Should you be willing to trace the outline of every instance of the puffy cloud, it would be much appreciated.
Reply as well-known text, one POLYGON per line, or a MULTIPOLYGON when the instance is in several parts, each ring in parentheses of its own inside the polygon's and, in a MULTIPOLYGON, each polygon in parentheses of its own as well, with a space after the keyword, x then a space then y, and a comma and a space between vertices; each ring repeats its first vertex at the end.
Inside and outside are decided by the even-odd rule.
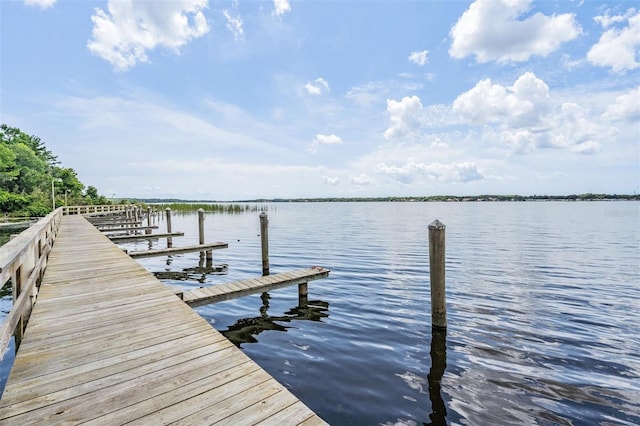
POLYGON ((329 135, 319 134, 314 137, 311 146, 307 150, 312 153, 317 152, 317 147, 320 145, 329 145, 342 144, 342 141, 340 137, 335 135, 329 135))
POLYGON ((340 179, 339 177, 323 176, 323 179, 324 183, 325 183, 332 186, 336 186, 340 183, 340 179))
POLYGON ((233 34, 234 40, 239 41, 244 39, 243 20, 239 17, 232 17, 228 11, 229 10, 224 10, 223 13, 224 16, 227 20, 226 28, 233 34))
POLYGON ((424 66, 428 61, 428 53, 427 49, 422 51, 415 51, 410 54, 408 58, 409 60, 410 61, 420 66, 424 66))
POLYGON ((566 14, 547 16, 540 13, 529 15, 522 20, 518 19, 531 9, 531 0, 475 0, 463 14, 451 30, 452 45, 449 52, 452 57, 460 59, 470 55, 475 55, 476 61, 481 63, 495 60, 499 62, 517 62, 526 61, 533 55, 545 56, 559 48, 561 44, 577 37, 582 32, 573 14, 566 14))
POLYGON ((411 183, 419 176, 425 176, 432 180, 436 181, 449 183, 456 182, 469 182, 484 179, 484 176, 477 166, 474 162, 454 162, 449 164, 445 164, 438 162, 428 163, 418 162, 413 159, 410 159, 405 165, 399 166, 389 166, 384 163, 378 164, 376 168, 377 172, 391 177, 403 183, 407 184, 411 183))
POLYGON ((610 120, 640 120, 640 86, 636 89, 632 90, 625 94, 618 96, 615 102, 609 106, 603 115, 603 118, 610 120))
POLYGON ((291 8, 288 0, 273 0, 274 6, 273 14, 276 16, 280 16, 286 13, 291 11, 291 8))
POLYGON ((360 175, 354 176, 350 176, 350 180, 352 184, 360 186, 368 185, 372 183, 372 181, 370 177, 365 173, 361 173, 360 175))
POLYGON ((328 82, 322 78, 318 78, 312 82, 308 82, 305 84, 305 88, 309 94, 315 95, 319 95, 330 90, 328 82))
POLYGON ((640 67, 640 63, 635 59, 640 53, 640 13, 631 8, 626 14, 622 15, 610 16, 606 15, 593 18, 598 22, 607 30, 602 34, 598 42, 592 46, 587 55, 588 61, 595 65, 605 67, 610 67, 613 72, 620 73, 640 67), (626 21, 628 25, 622 28, 609 28, 611 26, 626 21))
POLYGON ((554 148, 567 148, 573 151, 585 154, 596 153, 600 145, 592 140, 603 133, 598 124, 591 120, 587 111, 576 103, 566 102, 553 109, 552 113, 547 115, 539 127, 517 128, 503 128, 500 134, 499 139, 516 154, 526 154, 534 152, 539 149, 554 148))
POLYGON ((403 138, 412 136, 418 132, 421 126, 421 122, 423 113, 423 106, 419 97, 414 95, 410 97, 404 97, 401 101, 397 101, 389 99, 387 101, 387 110, 390 116, 390 127, 384 133, 385 138, 389 140, 392 139, 403 138))
POLYGON ((36 6, 45 9, 52 7, 56 2, 58 0, 25 0, 25 4, 28 6, 36 6))
POLYGON ((154 2, 131 0, 110 0, 107 6, 107 12, 97 7, 91 19, 93 23, 92 39, 87 44, 90 51, 111 63, 117 70, 124 71, 141 62, 148 62, 147 52, 158 47, 164 47, 178 54, 181 47, 194 38, 200 37, 210 30, 203 12, 207 5, 207 0, 178 0, 163 2, 154 2))
POLYGON ((504 122, 514 127, 520 127, 536 125, 540 122, 541 116, 549 109, 549 88, 544 81, 536 77, 533 73, 528 72, 521 75, 512 86, 508 87, 492 83, 490 79, 482 80, 473 88, 457 97, 453 103, 453 111, 459 113, 464 120, 475 124, 496 123, 504 122))

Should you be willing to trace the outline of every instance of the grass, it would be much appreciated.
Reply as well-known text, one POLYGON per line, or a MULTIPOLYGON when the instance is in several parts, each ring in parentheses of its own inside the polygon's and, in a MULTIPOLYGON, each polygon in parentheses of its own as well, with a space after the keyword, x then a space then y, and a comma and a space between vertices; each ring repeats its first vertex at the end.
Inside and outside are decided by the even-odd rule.
POLYGON ((214 204, 192 203, 160 203, 158 204, 154 204, 154 209, 160 210, 164 210, 168 207, 175 212, 195 212, 201 209, 209 213, 227 213, 231 214, 263 211, 267 211, 268 207, 255 204, 251 205, 247 204, 214 204))

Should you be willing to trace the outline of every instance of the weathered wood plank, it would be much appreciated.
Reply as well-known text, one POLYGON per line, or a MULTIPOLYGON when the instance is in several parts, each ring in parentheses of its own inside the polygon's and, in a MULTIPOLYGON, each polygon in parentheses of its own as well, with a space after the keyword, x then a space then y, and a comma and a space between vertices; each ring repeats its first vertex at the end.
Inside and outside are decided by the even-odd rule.
POLYGON ((190 246, 156 249, 141 251, 129 251, 128 254, 133 258, 148 257, 191 252, 214 250, 228 248, 228 243, 217 242, 215 243, 208 243, 190 246))
POLYGON ((108 237, 113 241, 124 241, 128 240, 149 239, 153 239, 170 237, 179 236, 184 236, 184 232, 173 232, 169 233, 144 234, 138 235, 109 235, 108 237))
POLYGON ((262 277, 249 279, 211 286, 204 289, 185 290, 182 295, 182 300, 190 306, 199 306, 207 304, 215 303, 236 298, 299 284, 327 277, 330 271, 327 269, 319 267, 313 267, 262 277))

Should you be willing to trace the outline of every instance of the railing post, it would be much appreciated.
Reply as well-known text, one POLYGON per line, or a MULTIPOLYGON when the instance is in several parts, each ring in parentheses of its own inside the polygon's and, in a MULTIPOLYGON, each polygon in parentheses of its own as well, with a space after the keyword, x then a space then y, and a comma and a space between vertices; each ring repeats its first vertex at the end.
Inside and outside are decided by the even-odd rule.
POLYGON ((432 327, 438 329, 446 329, 447 325, 446 314, 445 285, 445 231, 446 227, 443 223, 436 219, 428 226, 429 230, 429 248, 430 270, 431 307, 432 317, 432 327))
MULTIPOLYGON (((12 277, 12 283, 13 303, 15 304, 22 291, 22 265, 20 265, 15 271, 12 277)), ((24 326, 24 318, 21 314, 19 319, 14 332, 15 340, 15 346, 17 350, 21 342, 23 334, 24 326)))
POLYGON ((269 258, 268 229, 268 218, 267 213, 263 212, 259 215, 260 219, 260 229, 261 241, 262 263, 262 273, 264 277, 270 274, 269 258))

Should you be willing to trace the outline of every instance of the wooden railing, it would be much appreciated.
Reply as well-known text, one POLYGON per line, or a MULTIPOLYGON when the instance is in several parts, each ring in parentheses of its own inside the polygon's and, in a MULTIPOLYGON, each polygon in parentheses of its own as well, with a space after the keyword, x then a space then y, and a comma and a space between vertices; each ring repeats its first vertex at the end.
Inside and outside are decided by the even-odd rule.
POLYGON ((0 289, 11 280, 13 300, 12 308, 0 327, 0 361, 2 361, 11 341, 11 337, 15 335, 16 349, 19 345, 37 295, 38 289, 47 265, 47 260, 54 243, 61 220, 63 215, 76 214, 90 214, 111 213, 132 210, 133 205, 91 205, 89 206, 70 206, 60 207, 28 228, 5 244, 0 247, 0 289))
POLYGON ((48 256, 54 243, 61 220, 63 212, 62 208, 58 208, 5 244, 0 247, 0 287, 3 287, 10 279, 12 284, 13 304, 11 309, 0 328, 0 361, 2 360, 8 348, 12 335, 15 335, 16 348, 18 347, 36 297, 38 288, 42 279, 47 263, 48 256))
POLYGON ((95 205, 73 206, 66 206, 62 207, 63 215, 85 214, 106 213, 124 211, 134 208, 132 204, 120 204, 116 205, 114 204, 112 205, 95 205))

